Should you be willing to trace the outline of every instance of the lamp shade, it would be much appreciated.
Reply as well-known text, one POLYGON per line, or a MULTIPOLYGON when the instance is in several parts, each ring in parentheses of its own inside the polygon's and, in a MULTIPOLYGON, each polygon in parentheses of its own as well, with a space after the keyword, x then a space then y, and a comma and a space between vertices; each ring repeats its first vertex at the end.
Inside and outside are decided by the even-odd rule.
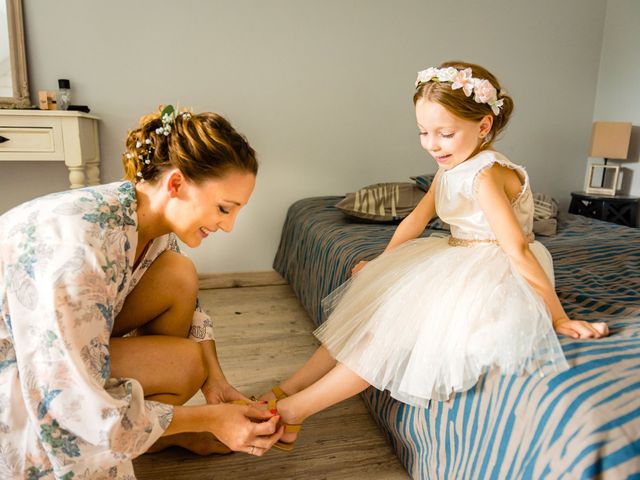
POLYGON ((598 121, 593 123, 590 153, 590 157, 601 157, 607 159, 611 159, 626 160, 627 158, 632 128, 632 123, 628 122, 604 122, 598 121))

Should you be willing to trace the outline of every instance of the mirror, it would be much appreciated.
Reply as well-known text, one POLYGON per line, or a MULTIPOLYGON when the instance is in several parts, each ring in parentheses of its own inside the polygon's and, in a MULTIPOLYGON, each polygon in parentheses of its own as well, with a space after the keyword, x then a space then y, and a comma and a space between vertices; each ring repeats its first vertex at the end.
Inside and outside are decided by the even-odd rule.
POLYGON ((29 96, 27 75, 22 4, 21 0, 0 0, 0 108, 23 108, 31 106, 29 96))

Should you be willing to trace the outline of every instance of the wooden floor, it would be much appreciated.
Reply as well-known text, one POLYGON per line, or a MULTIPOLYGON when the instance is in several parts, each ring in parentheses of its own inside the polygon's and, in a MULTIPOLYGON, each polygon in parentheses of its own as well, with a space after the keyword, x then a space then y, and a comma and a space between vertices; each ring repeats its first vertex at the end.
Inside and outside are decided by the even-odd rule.
MULTIPOLYGON (((202 480, 207 479, 243 480, 312 479, 343 480, 407 480, 408 476, 358 396, 331 408, 307 420, 294 450, 288 453, 272 450, 260 458, 238 453, 222 456, 200 457, 178 448, 170 449, 157 453, 144 455, 133 461, 138 479, 202 480)), ((246 395, 262 393, 303 364, 318 345, 311 333, 315 327, 300 305, 289 286, 282 281, 273 281, 275 273, 239 280, 227 278, 223 282, 202 279, 200 299, 204 308, 214 319, 216 339, 221 364, 229 380, 246 395)), ((203 402, 200 397, 193 399, 191 403, 203 402)))

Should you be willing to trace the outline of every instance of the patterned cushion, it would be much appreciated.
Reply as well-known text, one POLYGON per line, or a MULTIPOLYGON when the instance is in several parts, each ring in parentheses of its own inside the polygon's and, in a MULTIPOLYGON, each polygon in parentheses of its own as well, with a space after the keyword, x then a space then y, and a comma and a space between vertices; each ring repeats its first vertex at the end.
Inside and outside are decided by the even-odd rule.
POLYGON ((380 183, 367 186, 353 193, 349 193, 335 206, 348 216, 362 221, 373 222, 395 222, 403 219, 415 208, 424 195, 424 191, 412 183, 408 182, 395 182, 391 183, 380 183))

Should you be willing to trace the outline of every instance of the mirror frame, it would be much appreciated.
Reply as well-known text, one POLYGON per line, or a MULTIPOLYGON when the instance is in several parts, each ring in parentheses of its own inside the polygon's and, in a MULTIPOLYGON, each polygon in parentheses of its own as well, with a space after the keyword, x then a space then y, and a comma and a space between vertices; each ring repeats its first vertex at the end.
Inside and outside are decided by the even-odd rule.
POLYGON ((26 55, 23 18, 22 5, 22 0, 6 0, 7 6, 7 15, 9 39, 9 45, 12 74, 13 97, 0 97, 0 108, 26 108, 31 107, 28 84, 26 55))

